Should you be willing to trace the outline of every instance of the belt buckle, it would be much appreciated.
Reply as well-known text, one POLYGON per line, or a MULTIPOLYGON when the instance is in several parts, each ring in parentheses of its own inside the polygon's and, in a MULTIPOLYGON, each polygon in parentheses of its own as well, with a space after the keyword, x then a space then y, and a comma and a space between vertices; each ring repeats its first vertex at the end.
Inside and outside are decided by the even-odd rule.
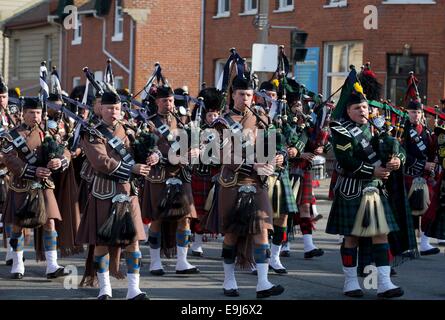
POLYGON ((121 140, 117 137, 114 137, 108 141, 108 144, 114 149, 119 145, 121 144, 121 140))
POLYGON ((182 185, 182 181, 180 179, 176 178, 170 178, 166 180, 166 185, 182 185))
POLYGON ((120 202, 118 203, 128 202, 130 201, 130 197, 128 195, 124 194, 118 194, 112 198, 112 203, 113 203, 120 202))
POLYGON ((26 142, 25 138, 22 136, 21 136, 17 137, 17 138, 13 140, 13 144, 18 148, 18 147, 26 142))
POLYGON ((241 186, 238 190, 238 192, 247 193, 254 193, 254 195, 257 191, 255 186, 253 185, 245 185, 241 186))

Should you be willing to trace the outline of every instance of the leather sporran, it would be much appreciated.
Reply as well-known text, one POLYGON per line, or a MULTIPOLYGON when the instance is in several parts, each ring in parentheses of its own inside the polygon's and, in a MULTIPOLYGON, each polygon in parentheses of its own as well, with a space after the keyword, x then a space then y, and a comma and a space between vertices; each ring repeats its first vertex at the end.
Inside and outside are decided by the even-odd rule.
POLYGON ((112 198, 112 205, 109 217, 99 229, 97 234, 98 238, 109 245, 121 245, 125 246, 131 244, 134 240, 135 235, 136 237, 136 232, 131 213, 131 198, 124 194, 119 194, 112 198))
POLYGON ((171 178, 166 181, 166 189, 165 196, 161 200, 158 206, 160 213, 160 218, 166 220, 178 220, 182 218, 188 214, 190 205, 181 180, 176 178, 171 178))
POLYGON ((41 226, 46 223, 47 219, 47 214, 44 200, 43 189, 39 187, 35 188, 31 188, 28 192, 26 196, 25 200, 21 206, 16 210, 15 215, 17 223, 20 227, 27 228, 37 228, 41 226))

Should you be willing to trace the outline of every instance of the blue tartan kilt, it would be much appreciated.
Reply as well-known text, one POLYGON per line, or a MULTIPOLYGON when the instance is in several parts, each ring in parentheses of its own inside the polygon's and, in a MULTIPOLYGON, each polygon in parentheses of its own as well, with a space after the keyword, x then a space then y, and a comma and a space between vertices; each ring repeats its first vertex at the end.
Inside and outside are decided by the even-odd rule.
MULTIPOLYGON (((337 190, 334 195, 334 199, 329 216, 326 229, 326 233, 331 234, 338 234, 346 236, 350 236, 354 226, 357 213, 360 206, 361 200, 360 196, 354 199, 350 200, 345 199, 337 190)), ((400 230, 396 221, 389 202, 387 198, 384 194, 380 193, 381 200, 385 211, 385 216, 390 232, 396 231, 400 230)))

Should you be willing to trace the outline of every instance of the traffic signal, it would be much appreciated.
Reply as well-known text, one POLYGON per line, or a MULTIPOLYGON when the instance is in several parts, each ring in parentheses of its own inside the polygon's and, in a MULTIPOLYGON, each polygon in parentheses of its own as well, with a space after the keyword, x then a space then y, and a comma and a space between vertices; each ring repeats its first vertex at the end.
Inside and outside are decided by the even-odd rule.
POLYGON ((295 31, 291 31, 291 50, 292 54, 291 56, 293 61, 297 62, 301 62, 304 61, 308 50, 305 46, 306 41, 309 34, 301 30, 293 30, 295 31))

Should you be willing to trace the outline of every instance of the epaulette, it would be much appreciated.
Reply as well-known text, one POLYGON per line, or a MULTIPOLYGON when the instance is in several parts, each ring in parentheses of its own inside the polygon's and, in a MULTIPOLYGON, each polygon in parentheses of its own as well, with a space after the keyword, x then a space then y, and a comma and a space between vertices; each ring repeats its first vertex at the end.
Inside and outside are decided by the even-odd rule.
POLYGON ((342 124, 342 123, 336 121, 332 121, 330 124, 330 127, 331 131, 335 132, 346 137, 351 138, 352 138, 352 136, 349 132, 342 124))

